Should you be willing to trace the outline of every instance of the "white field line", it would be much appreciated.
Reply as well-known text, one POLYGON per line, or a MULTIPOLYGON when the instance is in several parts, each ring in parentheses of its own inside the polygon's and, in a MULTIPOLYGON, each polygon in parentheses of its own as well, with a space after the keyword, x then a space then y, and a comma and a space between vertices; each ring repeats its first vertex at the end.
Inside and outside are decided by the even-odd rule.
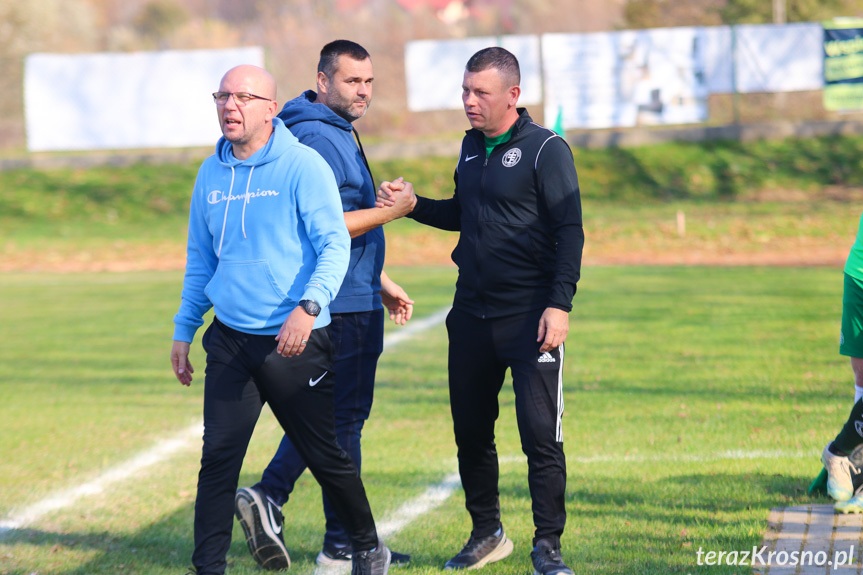
MULTIPOLYGON (((430 487, 421 495, 405 503, 398 509, 390 513, 381 521, 376 522, 378 535, 381 539, 386 540, 395 535, 408 525, 418 518, 432 511, 444 503, 461 484, 458 472, 448 475, 439 483, 430 487)), ((351 564, 316 565, 309 575, 337 575, 348 573, 351 569, 351 564)))
POLYGON ((416 320, 412 320, 406 325, 399 328, 397 332, 389 334, 384 340, 383 348, 386 350, 397 345, 419 333, 423 332, 444 322, 450 310, 448 306, 422 319, 416 320))
POLYGON ((45 515, 72 505, 80 498, 101 493, 112 484, 127 479, 149 467, 162 462, 177 452, 193 445, 195 441, 200 441, 203 433, 203 424, 199 422, 176 434, 173 438, 162 440, 150 449, 108 470, 93 480, 55 493, 9 517, 0 521, 0 537, 8 532, 36 522, 45 515))
MULTIPOLYGON (((44 499, 0 520, 0 538, 10 531, 22 528, 36 522, 45 515, 70 506, 83 497, 102 493, 112 484, 128 479, 147 468, 163 462, 177 452, 194 446, 196 442, 200 442, 203 432, 203 423, 199 422, 169 438, 161 441, 153 447, 110 469, 91 481, 51 494, 44 499)), ((390 348, 415 335, 431 328, 443 322, 450 307, 446 307, 423 319, 412 321, 395 333, 386 337, 384 341, 384 348, 390 348)))
POLYGON ((386 539, 394 535, 418 518, 428 513, 443 504, 461 484, 459 474, 453 473, 448 475, 439 483, 430 487, 421 495, 405 503, 399 508, 385 517, 383 521, 377 522, 377 530, 380 537, 386 539))

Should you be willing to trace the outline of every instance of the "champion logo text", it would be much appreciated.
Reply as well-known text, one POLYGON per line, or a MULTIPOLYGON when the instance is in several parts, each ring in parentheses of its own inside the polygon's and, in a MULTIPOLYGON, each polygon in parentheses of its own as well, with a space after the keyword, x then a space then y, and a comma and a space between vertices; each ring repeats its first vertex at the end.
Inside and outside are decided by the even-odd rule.
POLYGON ((255 192, 251 192, 247 195, 235 195, 229 192, 228 193, 218 190, 212 190, 207 197, 209 204, 217 204, 221 202, 243 200, 248 201, 253 198, 274 196, 278 196, 280 192, 273 190, 259 190, 255 192))

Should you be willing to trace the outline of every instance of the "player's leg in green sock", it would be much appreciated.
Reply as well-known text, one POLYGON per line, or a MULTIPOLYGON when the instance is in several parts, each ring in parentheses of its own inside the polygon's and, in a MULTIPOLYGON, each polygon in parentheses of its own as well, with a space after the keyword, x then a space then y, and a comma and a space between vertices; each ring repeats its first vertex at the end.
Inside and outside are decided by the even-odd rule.
POLYGON ((847 455, 854 451, 855 448, 863 443, 863 400, 855 402, 848 419, 834 441, 831 447, 831 451, 838 455, 847 455))

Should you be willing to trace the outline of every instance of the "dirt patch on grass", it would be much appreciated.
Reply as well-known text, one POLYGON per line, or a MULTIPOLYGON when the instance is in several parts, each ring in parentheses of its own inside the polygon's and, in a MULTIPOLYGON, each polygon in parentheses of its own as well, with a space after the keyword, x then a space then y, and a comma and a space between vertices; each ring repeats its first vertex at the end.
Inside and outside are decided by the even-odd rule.
MULTIPOLYGON (((612 265, 690 265, 723 266, 843 266, 851 244, 832 245, 827 238, 819 242, 807 237, 807 242, 801 242, 798 237, 787 241, 772 241, 766 246, 757 242, 736 244, 732 247, 719 244, 713 245, 671 246, 665 241, 661 247, 637 244, 631 240, 588 242, 585 248, 583 259, 583 266, 612 265)), ((406 243, 387 243, 387 265, 453 265, 450 255, 455 245, 455 239, 443 239, 436 237, 421 237, 406 243)))
POLYGON ((700 250, 668 252, 659 253, 655 252, 610 254, 595 258, 585 255, 585 265, 694 265, 717 266, 787 266, 792 267, 819 266, 842 267, 847 257, 848 248, 839 249, 830 247, 821 247, 803 252, 795 251, 721 252, 709 252, 700 250))
POLYGON ((62 245, 47 249, 19 248, 7 244, 0 257, 0 272, 57 272, 61 273, 84 272, 114 272, 182 270, 185 266, 185 247, 168 242, 147 244, 130 244, 125 242, 91 249, 71 249, 62 245))
MULTIPOLYGON (((796 240, 783 243, 772 242, 769 246, 746 244, 738 245, 731 249, 726 246, 664 247, 660 249, 628 244, 630 242, 588 243, 585 250, 583 265, 639 265, 772 266, 843 266, 850 245, 807 245, 803 248, 796 240)), ((8 246, 0 255, 0 272, 115 272, 183 270, 185 266, 185 246, 165 242, 150 244, 136 244, 124 243, 92 249, 74 250, 60 246, 50 249, 20 249, 8 246)), ((453 265, 450 255, 455 245, 455 235, 449 236, 418 234, 408 238, 396 237, 388 240, 386 266, 414 266, 453 265)))
POLYGON ((813 193, 797 189, 771 188, 760 189, 752 192, 741 194, 735 201, 743 201, 781 203, 798 203, 824 201, 842 202, 846 203, 863 201, 863 187, 855 186, 842 186, 834 185, 823 187, 813 198, 813 193))

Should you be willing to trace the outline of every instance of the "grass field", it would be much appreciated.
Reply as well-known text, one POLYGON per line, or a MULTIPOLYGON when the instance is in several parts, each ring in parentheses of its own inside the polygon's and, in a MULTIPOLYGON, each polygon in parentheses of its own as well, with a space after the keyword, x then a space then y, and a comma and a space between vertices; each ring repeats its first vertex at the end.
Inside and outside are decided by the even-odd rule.
MULTIPOLYGON (((568 458, 567 527, 563 540, 567 562, 580 574, 749 573, 749 567, 698 567, 696 551, 749 549, 761 541, 769 509, 806 501, 805 488, 820 466, 817 454, 848 414, 853 395, 850 366, 837 353, 842 277, 838 268, 782 268, 588 267, 583 272, 567 345, 565 443, 568 458)), ((191 359, 199 371, 191 390, 173 380, 168 361, 172 317, 177 307, 182 276, 178 271, 128 274, 5 274, 0 277, 0 479, 0 520, 14 519, 52 495, 92 482, 164 441, 182 439, 168 458, 14 529, 0 532, 0 573, 6 575, 183 574, 193 548, 191 527, 200 442, 188 429, 200 420, 203 355, 196 342, 191 359)), ((440 324, 386 351, 380 363, 375 409, 364 433, 364 477, 376 516, 381 520, 456 470, 446 391, 446 333, 440 324)), ((515 554, 485 572, 506 575, 528 575, 531 523, 526 471, 515 425, 511 387, 504 387, 498 433, 503 521, 516 546, 515 554)), ((414 562, 399 574, 434 574, 465 541, 471 528, 458 490, 440 506, 420 516, 389 539, 393 548, 413 554, 414 562)), ((311 573, 323 532, 319 490, 311 477, 304 476, 286 510, 285 536, 294 561, 293 573, 311 573)), ((454 268, 393 268, 388 271, 417 300, 417 316, 432 314, 451 302, 454 268)), ((240 478, 243 485, 256 481, 280 438, 271 415, 264 411, 240 478)), ((229 574, 260 573, 235 526, 229 574)))

